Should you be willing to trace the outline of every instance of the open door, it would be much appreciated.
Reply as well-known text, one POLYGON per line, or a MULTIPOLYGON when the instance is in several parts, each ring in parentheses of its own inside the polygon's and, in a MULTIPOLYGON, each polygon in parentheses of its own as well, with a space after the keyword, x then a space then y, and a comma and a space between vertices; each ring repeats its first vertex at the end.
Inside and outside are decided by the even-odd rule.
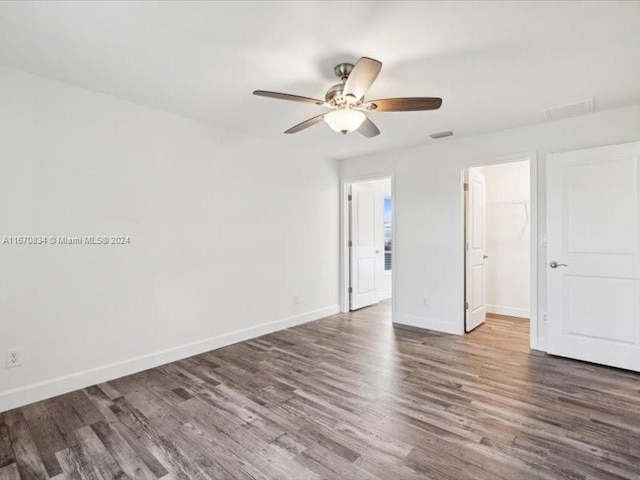
POLYGON ((467 185, 466 206, 466 219, 465 223, 466 233, 466 258, 465 290, 466 294, 465 305, 465 331, 469 332, 484 323, 486 315, 486 294, 485 290, 486 276, 485 268, 486 252, 485 226, 486 218, 486 207, 485 203, 486 187, 485 176, 477 169, 468 169, 469 176, 467 185))
POLYGON ((377 303, 376 282, 376 269, 380 252, 376 243, 376 196, 375 191, 366 186, 354 183, 351 188, 350 215, 351 219, 350 280, 351 289, 350 296, 350 309, 354 310, 377 303))
POLYGON ((547 267, 548 289, 547 349, 548 353, 636 371, 640 370, 640 142, 548 155, 547 186, 548 235, 547 267))

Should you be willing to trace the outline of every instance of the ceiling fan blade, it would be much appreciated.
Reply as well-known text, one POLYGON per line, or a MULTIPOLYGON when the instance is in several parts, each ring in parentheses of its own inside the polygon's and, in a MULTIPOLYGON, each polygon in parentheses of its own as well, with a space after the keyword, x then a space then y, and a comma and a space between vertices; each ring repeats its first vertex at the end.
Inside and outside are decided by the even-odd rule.
POLYGON ((292 101, 304 103, 308 103, 322 106, 325 103, 321 100, 315 99, 307 97, 282 93, 276 92, 267 91, 259 90, 255 90, 253 93, 254 95, 277 99, 287 100, 292 101))
POLYGON ((346 97, 353 96, 356 101, 362 99, 377 77, 382 67, 382 63, 376 60, 366 57, 362 57, 354 66, 347 79, 344 86, 343 95, 346 97))
POLYGON ((376 136, 380 134, 380 131, 374 123, 368 118, 366 118, 357 131, 363 135, 368 138, 376 136))
POLYGON ((362 107, 371 111, 384 112, 418 111, 439 109, 442 103, 442 99, 433 97, 414 97, 410 98, 396 98, 373 100, 365 103, 362 107))
POLYGON ((290 134, 297 133, 305 129, 322 122, 324 118, 324 113, 315 117, 313 117, 292 127, 284 132, 286 134, 290 134))

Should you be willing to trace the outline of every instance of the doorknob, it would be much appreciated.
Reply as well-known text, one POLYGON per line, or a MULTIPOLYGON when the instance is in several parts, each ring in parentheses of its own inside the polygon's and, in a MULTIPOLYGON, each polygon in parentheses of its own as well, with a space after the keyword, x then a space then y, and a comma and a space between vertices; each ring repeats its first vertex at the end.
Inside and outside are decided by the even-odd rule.
POLYGON ((554 260, 555 261, 550 261, 549 264, 550 267, 555 269, 556 268, 561 267, 565 267, 569 266, 566 264, 561 264, 554 260))
POLYGON ((483 255, 483 259, 487 259, 490 257, 487 255, 483 255))

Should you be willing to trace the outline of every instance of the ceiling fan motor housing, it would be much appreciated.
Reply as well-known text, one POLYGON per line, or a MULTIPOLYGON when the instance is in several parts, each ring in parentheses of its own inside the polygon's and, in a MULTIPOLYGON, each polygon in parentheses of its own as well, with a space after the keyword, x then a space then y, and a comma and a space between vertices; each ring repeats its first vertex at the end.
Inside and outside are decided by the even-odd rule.
POLYGON ((325 96, 325 101, 333 105, 339 105, 345 103, 345 100, 343 96, 344 83, 340 83, 330 87, 325 96))
POLYGON ((334 74, 341 79, 341 83, 331 86, 325 96, 326 102, 335 105, 342 105, 346 103, 350 103, 347 98, 343 95, 344 87, 346 81, 355 66, 350 63, 341 63, 334 67, 334 74))

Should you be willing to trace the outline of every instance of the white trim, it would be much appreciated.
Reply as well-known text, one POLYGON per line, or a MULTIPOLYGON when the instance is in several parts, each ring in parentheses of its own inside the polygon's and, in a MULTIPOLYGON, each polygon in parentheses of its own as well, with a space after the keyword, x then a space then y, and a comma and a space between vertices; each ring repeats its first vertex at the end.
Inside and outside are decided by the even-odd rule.
POLYGON ((538 200, 539 196, 538 189, 540 186, 538 175, 538 165, 539 159, 537 153, 532 153, 529 158, 530 166, 530 196, 529 200, 530 208, 530 251, 531 257, 530 262, 530 316, 530 349, 544 350, 546 347, 540 337, 539 298, 538 299, 539 283, 539 267, 538 263, 539 253, 539 248, 542 243, 539 234, 538 200))
POLYGON ((74 373, 0 393, 0 412, 26 405, 38 401, 111 380, 216 349, 329 316, 339 312, 339 305, 332 305, 324 308, 242 329, 195 342, 113 363, 108 365, 74 373))
POLYGON ((408 326, 428 330, 457 335, 461 335, 459 329, 456 324, 449 321, 433 318, 416 316, 407 314, 397 313, 393 324, 400 326, 408 326))
POLYGON ((369 175, 341 178, 340 199, 340 284, 340 311, 344 313, 349 312, 349 295, 348 291, 349 283, 349 253, 348 248, 349 217, 347 196, 350 185, 354 183, 385 179, 391 179, 392 216, 393 220, 392 237, 393 252, 392 285, 391 291, 393 292, 391 297, 392 311, 392 323, 396 316, 396 290, 397 254, 398 250, 397 245, 398 236, 397 235, 397 210, 395 173, 391 171, 389 172, 369 175))
POLYGON ((524 318, 529 319, 530 317, 530 310, 528 309, 498 305, 486 305, 486 312, 490 314, 494 314, 501 315, 524 318))
MULTIPOLYGON (((531 260, 530 305, 530 349, 542 350, 546 347, 539 334, 540 319, 538 317, 538 280, 539 276, 538 251, 542 242, 538 237, 539 223, 538 214, 538 190, 539 186, 538 175, 538 155, 536 151, 526 153, 471 160, 462 164, 460 173, 461 183, 460 193, 461 208, 459 209, 461 218, 459 223, 461 230, 458 235, 461 246, 459 256, 463 278, 465 265, 464 254, 464 191, 462 187, 464 183, 464 174, 467 169, 474 167, 484 166, 525 161, 529 161, 530 173, 530 250, 531 260)), ((464 286, 461 293, 462 299, 460 306, 461 312, 459 316, 464 332, 464 286)))

